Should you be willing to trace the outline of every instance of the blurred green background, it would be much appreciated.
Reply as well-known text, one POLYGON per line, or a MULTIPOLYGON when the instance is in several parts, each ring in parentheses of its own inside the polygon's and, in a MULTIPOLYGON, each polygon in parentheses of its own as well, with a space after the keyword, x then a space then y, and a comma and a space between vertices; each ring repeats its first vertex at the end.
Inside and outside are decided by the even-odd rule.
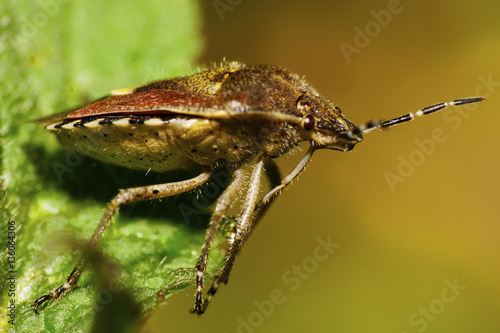
MULTIPOLYGON (((500 40, 499 3, 494 1, 471 2, 441 1, 361 1, 349 3, 338 1, 210 1, 199 1, 199 17, 193 17, 195 27, 201 30, 197 41, 188 34, 184 43, 192 43, 184 62, 169 63, 169 48, 162 46, 162 38, 169 35, 161 25, 128 31, 127 38, 99 32, 99 39, 110 45, 110 51, 89 50, 89 54, 103 53, 108 56, 93 59, 80 49, 69 70, 79 89, 96 98, 113 88, 137 84, 161 77, 163 68, 168 66, 168 75, 185 74, 194 58, 200 65, 219 61, 223 58, 249 63, 279 64, 305 77, 326 97, 338 104, 352 122, 361 123, 374 118, 387 119, 435 103, 478 94, 489 98, 476 108, 434 115, 384 132, 366 134, 365 142, 351 152, 318 151, 304 174, 277 200, 245 247, 236 264, 228 285, 223 286, 205 315, 197 318, 187 312, 192 305, 194 289, 190 288, 169 298, 166 305, 151 315, 145 323, 144 332, 275 332, 279 330, 294 332, 500 332, 500 244, 499 171, 499 142, 496 132, 500 118, 500 40), (114 56, 111 45, 125 50, 128 42, 133 48, 150 50, 141 58, 143 73, 130 73, 120 63, 121 52, 114 56), (386 179, 387 173, 398 174, 401 161, 424 156, 392 188, 386 179), (323 262, 314 258, 319 238, 341 244, 323 262), (415 141, 428 143, 436 129, 444 134, 442 142, 436 143, 427 155, 415 141), (109 79, 100 85, 85 71, 89 67, 109 79), (154 45, 141 45, 141 35, 158 36, 154 45), (355 48, 356 52, 347 57, 341 46, 355 48), (278 303, 270 303, 277 291, 282 293, 278 303), (356 37, 366 29, 367 38, 356 37)), ((126 25, 130 15, 150 15, 155 12, 155 1, 139 5, 131 1, 98 15, 94 20, 105 20, 112 16, 116 25, 126 25)), ((287 155, 279 163, 284 173, 292 168, 303 152, 287 155)), ((38 62, 27 71, 31 76, 45 64, 38 62)), ((55 106, 48 103, 38 107, 47 110, 55 106)), ((64 40, 64 31, 52 38, 64 40)), ((75 49, 79 41, 66 42, 75 49)))

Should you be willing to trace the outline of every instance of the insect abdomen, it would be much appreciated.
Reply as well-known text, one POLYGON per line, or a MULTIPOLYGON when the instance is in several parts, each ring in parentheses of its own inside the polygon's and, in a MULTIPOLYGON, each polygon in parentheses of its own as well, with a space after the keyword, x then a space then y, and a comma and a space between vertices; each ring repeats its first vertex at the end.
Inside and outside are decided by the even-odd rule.
POLYGON ((172 129, 172 123, 177 120, 173 118, 141 117, 103 117, 91 119, 80 119, 73 121, 65 121, 49 125, 45 128, 55 133, 63 145, 81 154, 94 158, 103 162, 139 170, 148 170, 163 172, 187 167, 193 163, 191 159, 181 153, 174 147, 176 134, 172 129))
POLYGON ((171 116, 170 117, 110 116, 102 117, 81 118, 76 120, 67 119, 49 125, 45 128, 56 134, 63 145, 83 155, 91 157, 103 162, 139 170, 147 170, 162 172, 185 168, 194 163, 207 166, 216 164, 220 162, 237 162, 247 160, 255 155, 255 151, 261 150, 256 142, 238 132, 231 132, 235 125, 206 118, 171 116))

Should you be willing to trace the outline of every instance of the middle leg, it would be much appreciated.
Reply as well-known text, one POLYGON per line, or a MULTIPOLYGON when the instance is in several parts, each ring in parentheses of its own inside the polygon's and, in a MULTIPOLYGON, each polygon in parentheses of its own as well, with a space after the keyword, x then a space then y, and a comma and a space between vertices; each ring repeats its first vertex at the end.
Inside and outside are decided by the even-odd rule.
POLYGON ((268 155, 263 154, 258 159, 254 167, 245 198, 239 215, 237 221, 236 229, 234 237, 230 239, 230 244, 225 263, 221 271, 216 277, 211 287, 208 292, 202 307, 197 313, 201 314, 205 312, 209 304, 216 293, 219 287, 222 283, 226 284, 235 260, 253 226, 252 224, 260 190, 262 172, 266 163, 269 159, 268 155))
POLYGON ((212 243, 220 225, 220 223, 225 216, 226 212, 229 210, 236 199, 243 185, 244 179, 244 171, 238 166, 233 168, 233 172, 234 178, 230 184, 216 201, 215 208, 207 231, 204 245, 202 247, 200 255, 196 265, 196 272, 195 287, 196 291, 195 296, 195 303, 194 307, 190 312, 200 314, 204 313, 203 296, 204 275, 206 270, 208 257, 212 243))

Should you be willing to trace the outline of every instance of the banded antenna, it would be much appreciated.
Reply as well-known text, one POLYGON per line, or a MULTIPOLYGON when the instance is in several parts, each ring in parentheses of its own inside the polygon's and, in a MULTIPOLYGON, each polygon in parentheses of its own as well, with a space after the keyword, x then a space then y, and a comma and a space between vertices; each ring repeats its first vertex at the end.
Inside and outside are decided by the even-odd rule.
POLYGON ((370 132, 378 128, 386 128, 390 127, 406 122, 413 120, 417 117, 419 117, 433 113, 434 113, 449 107, 454 107, 473 104, 486 100, 482 97, 470 97, 468 98, 463 98, 448 102, 443 102, 422 108, 414 113, 412 112, 409 113, 396 118, 384 121, 374 120, 364 124, 359 125, 358 129, 362 134, 370 132))

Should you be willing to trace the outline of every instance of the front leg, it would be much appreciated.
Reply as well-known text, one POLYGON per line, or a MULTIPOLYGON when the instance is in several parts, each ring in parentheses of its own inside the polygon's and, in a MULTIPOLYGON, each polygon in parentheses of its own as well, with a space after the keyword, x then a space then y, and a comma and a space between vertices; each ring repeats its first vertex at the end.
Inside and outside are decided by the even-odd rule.
POLYGON ((311 159, 312 155, 316 149, 312 144, 308 150, 306 154, 299 162, 289 174, 277 185, 268 192, 261 200, 256 207, 256 211, 263 211, 267 210, 272 203, 283 189, 292 183, 292 182, 305 168, 311 159))

